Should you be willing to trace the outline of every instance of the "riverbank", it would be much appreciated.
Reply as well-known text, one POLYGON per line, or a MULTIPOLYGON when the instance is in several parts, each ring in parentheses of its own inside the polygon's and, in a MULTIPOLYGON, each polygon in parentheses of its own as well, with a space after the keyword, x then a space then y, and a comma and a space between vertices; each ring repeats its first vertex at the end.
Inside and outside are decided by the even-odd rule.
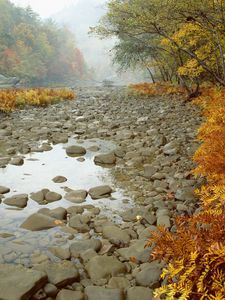
MULTIPOLYGON (((201 119, 198 108, 189 103, 185 104, 176 97, 153 97, 149 99, 128 96, 123 88, 82 88, 77 91, 76 101, 61 102, 46 108, 31 108, 14 112, 7 116, 1 116, 0 132, 1 148, 0 166, 2 167, 0 174, 1 186, 7 176, 8 164, 16 168, 22 168, 31 158, 30 153, 42 154, 47 152, 54 157, 54 147, 59 145, 64 151, 60 159, 72 157, 68 154, 69 141, 73 140, 72 144, 83 148, 73 159, 79 162, 80 170, 91 168, 84 163, 90 160, 93 167, 95 162, 100 163, 100 176, 106 178, 107 191, 101 190, 100 200, 95 201, 91 189, 96 183, 103 185, 104 181, 92 181, 84 187, 78 178, 79 186, 71 182, 72 172, 66 176, 66 180, 61 191, 51 185, 52 198, 45 199, 47 192, 35 186, 36 178, 33 183, 33 190, 26 189, 26 184, 20 193, 26 194, 21 199, 7 200, 16 194, 14 184, 19 185, 15 180, 3 187, 10 189, 9 198, 6 191, 1 196, 3 202, 1 209, 2 215, 6 214, 8 203, 13 203, 14 207, 18 207, 18 203, 23 203, 25 207, 34 201, 38 203, 30 213, 36 213, 35 217, 29 224, 32 228, 39 223, 57 231, 50 234, 51 238, 35 244, 36 250, 35 254, 30 253, 34 233, 23 228, 25 239, 16 231, 30 216, 28 211, 15 225, 14 233, 5 231, 0 233, 0 257, 4 274, 0 284, 0 299, 55 299, 62 300, 83 299, 85 293, 87 300, 107 299, 120 300, 124 299, 133 300, 140 297, 144 300, 151 299, 153 289, 160 285, 160 275, 163 263, 150 261, 151 249, 144 249, 150 230, 156 230, 156 225, 164 225, 173 231, 173 220, 175 215, 192 214, 199 206, 193 190, 202 182, 193 178, 190 172, 194 167, 191 159, 198 146, 196 135, 201 119), (106 207, 110 207, 109 201, 121 203, 113 212, 114 218, 105 213, 104 202, 106 207), (28 269, 32 268, 29 285, 24 289, 18 288, 16 282, 27 279, 28 269), (8 242, 13 246, 7 254, 3 245, 8 242), (68 202, 65 198, 72 191, 72 201, 68 202), (15 282, 15 288, 10 290, 12 275, 15 282), (104 143, 113 143, 109 147, 104 148, 104 143), (81 187, 84 197, 77 193, 81 187), (14 265, 20 263, 24 264, 25 268, 14 265), (63 289, 69 290, 60 292, 56 299, 56 294, 63 289), (102 157, 101 153, 109 154, 102 157), (99 206, 98 201, 104 204, 99 206)), ((38 171, 40 178, 49 173, 49 180, 53 180, 53 175, 63 177, 65 165, 59 163, 59 158, 43 161, 40 155, 38 163, 45 163, 45 172, 38 171), (50 172, 55 163, 54 173, 50 172)), ((79 177, 79 172, 74 163, 74 175, 79 177)), ((14 211, 18 218, 22 211, 14 211)))

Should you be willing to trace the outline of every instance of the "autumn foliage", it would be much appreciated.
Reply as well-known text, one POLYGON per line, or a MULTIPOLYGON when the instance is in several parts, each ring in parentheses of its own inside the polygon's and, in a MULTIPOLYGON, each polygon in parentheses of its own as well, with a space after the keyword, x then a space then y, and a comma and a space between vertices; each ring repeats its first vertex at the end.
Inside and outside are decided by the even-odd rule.
POLYGON ((9 112, 13 110, 17 107, 27 105, 42 106, 46 106, 49 104, 64 100, 73 100, 75 97, 75 93, 68 89, 43 89, 40 88, 36 89, 22 89, 4 90, 0 90, 0 111, 9 112))
POLYGON ((143 96, 156 96, 167 95, 171 95, 175 94, 176 95, 185 93, 185 89, 180 86, 172 84, 168 82, 169 83, 158 82, 160 83, 145 83, 133 84, 129 86, 129 90, 131 94, 135 94, 143 96))
POLYGON ((225 89, 209 88, 211 89, 204 89, 201 97, 195 101, 202 106, 206 117, 206 121, 199 130, 199 139, 203 142, 193 158, 198 165, 194 172, 197 176, 205 176, 207 179, 207 184, 197 191, 200 198, 201 207, 199 212, 190 217, 179 217, 175 219, 176 233, 170 232, 163 227, 159 227, 157 232, 152 232, 148 244, 155 247, 152 253, 152 259, 164 259, 167 263, 167 267, 162 274, 162 279, 164 279, 164 285, 156 291, 156 295, 168 300, 172 299, 193 300, 225 300, 225 155, 224 151, 225 147, 225 89))

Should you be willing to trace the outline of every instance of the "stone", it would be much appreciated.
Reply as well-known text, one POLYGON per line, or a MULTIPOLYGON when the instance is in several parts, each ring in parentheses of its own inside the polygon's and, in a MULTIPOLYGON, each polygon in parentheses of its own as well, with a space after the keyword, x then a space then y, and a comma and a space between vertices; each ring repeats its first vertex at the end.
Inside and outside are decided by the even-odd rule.
POLYGON ((139 287, 132 287, 127 290, 127 300, 152 300, 154 299, 153 295, 153 291, 150 289, 145 287, 141 287, 137 286, 139 287))
POLYGON ((92 258, 93 258, 93 257, 98 255, 96 251, 92 249, 89 249, 84 251, 82 252, 81 252, 80 256, 83 262, 86 263, 92 258))
POLYGON ((124 274, 126 270, 125 265, 112 256, 95 256, 87 263, 86 268, 86 269, 93 283, 98 282, 98 280, 104 279, 108 279, 113 276, 120 274, 124 274))
POLYGON ((17 266, 13 265, 4 264, 0 266, 0 299, 5 300, 12 300, 31 299, 31 297, 47 283, 47 277, 45 272, 25 268, 21 266, 17 266))
POLYGON ((154 262, 141 265, 141 271, 136 273, 135 276, 136 281, 139 286, 149 287, 153 289, 159 287, 160 285, 160 276, 162 272, 162 270, 163 264, 160 263, 156 261, 154 261, 154 262))
POLYGON ((23 158, 19 157, 15 157, 17 158, 12 158, 10 162, 11 165, 20 166, 21 166, 25 163, 24 162, 23 158))
POLYGON ((65 208, 61 207, 57 207, 57 208, 50 210, 49 211, 49 216, 59 220, 65 220, 67 215, 67 210, 65 208))
POLYGON ((44 292, 45 292, 47 296, 54 298, 55 298, 58 292, 58 288, 54 285, 50 283, 46 284, 44 288, 44 292))
POLYGON ((170 228, 171 226, 170 217, 167 215, 159 215, 161 216, 157 217, 157 226, 165 226, 166 228, 170 228))
POLYGON ((152 214, 152 212, 148 210, 144 207, 143 208, 141 207, 139 208, 138 207, 134 208, 128 209, 121 214, 123 221, 128 222, 134 222, 138 220, 144 220, 151 225, 155 224, 156 222, 156 216, 152 214))
POLYGON ((69 221, 69 226, 83 233, 91 231, 90 230, 90 229, 87 223, 89 222, 89 219, 82 215, 75 215, 71 217, 69 221))
POLYGON ((15 195, 9 198, 6 198, 4 201, 4 203, 10 206, 15 206, 19 208, 23 208, 27 206, 28 199, 28 195, 26 194, 17 194, 19 195, 15 195))
POLYGON ((84 294, 80 291, 73 291, 64 289, 62 290, 61 290, 58 294, 56 298, 56 300, 84 300, 84 294))
POLYGON ((177 189, 177 190, 175 194, 175 198, 178 200, 184 201, 191 202, 196 200, 196 196, 194 192, 194 188, 190 187, 185 187, 187 188, 177 189))
POLYGON ((22 223, 20 227, 31 231, 36 231, 48 229, 55 227, 61 224, 61 223, 56 222, 56 219, 53 218, 39 213, 35 213, 30 216, 22 223))
POLYGON ((92 199, 99 199, 103 198, 110 197, 110 196, 112 192, 112 190, 110 186, 106 185, 101 185, 103 186, 99 186, 91 188, 88 192, 92 199))
POLYGON ((57 176, 55 177, 51 180, 55 183, 63 183, 67 181, 67 178, 63 176, 57 176))
POLYGON ((94 159, 95 164, 112 165, 116 163, 116 156, 112 153, 108 153, 110 154, 100 154, 95 156, 94 159))
POLYGON ((144 165, 144 177, 150 179, 151 179, 153 175, 157 172, 157 168, 151 165, 144 165))
POLYGON ((50 191, 45 195, 45 199, 48 203, 58 201, 62 199, 62 196, 58 193, 50 191))
POLYGON ((124 260, 129 261, 131 257, 135 257, 136 260, 144 263, 145 262, 149 261, 149 259, 151 252, 151 248, 145 248, 146 244, 146 239, 144 239, 142 240, 132 241, 132 243, 129 247, 125 248, 118 249, 117 252, 120 256, 124 258, 124 260))
POLYGON ((102 245, 101 241, 97 239, 91 239, 87 240, 81 240, 77 241, 72 244, 71 244, 70 248, 71 256, 75 257, 79 257, 85 250, 92 249, 98 252, 100 249, 102 245))
POLYGON ((119 227, 115 226, 104 226, 103 229, 103 237, 109 240, 112 244, 119 245, 124 245, 128 244, 130 240, 130 236, 129 235, 125 230, 121 230, 119 227))
POLYGON ((179 149, 179 145, 176 141, 172 141, 168 143, 163 147, 163 150, 164 154, 169 155, 174 155, 178 153, 179 149))
POLYGON ((109 280, 108 287, 110 288, 114 288, 125 289, 131 286, 131 285, 128 279, 124 277, 113 277, 109 280))
POLYGON ((30 196, 32 200, 36 201, 37 203, 41 204, 43 203, 45 199, 45 195, 44 195, 43 191, 39 191, 34 193, 33 194, 32 192, 30 196))
POLYGON ((10 192, 10 189, 6 187, 2 186, 0 186, 0 194, 5 194, 10 192))
POLYGON ((73 146, 70 146, 66 148, 66 152, 68 156, 78 156, 85 155, 86 153, 86 149, 84 147, 75 145, 71 145, 73 146))
POLYGON ((48 250, 55 256, 63 260, 68 260, 70 257, 71 256, 70 253, 69 249, 60 247, 49 247, 48 250))
POLYGON ((61 288, 66 286, 78 280, 79 278, 79 274, 76 268, 72 262, 68 261, 64 261, 60 263, 47 262, 49 263, 43 263, 34 267, 35 270, 43 271, 47 274, 49 283, 54 284, 57 288, 61 288))
POLYGON ((86 190, 74 190, 69 192, 65 195, 65 197, 64 198, 69 201, 72 202, 76 203, 80 203, 84 202, 86 198, 88 193, 87 192, 86 190))
POLYGON ((103 287, 91 286, 89 286, 85 288, 85 292, 86 300, 124 300, 125 298, 123 292, 122 293, 121 289, 107 289, 103 287))

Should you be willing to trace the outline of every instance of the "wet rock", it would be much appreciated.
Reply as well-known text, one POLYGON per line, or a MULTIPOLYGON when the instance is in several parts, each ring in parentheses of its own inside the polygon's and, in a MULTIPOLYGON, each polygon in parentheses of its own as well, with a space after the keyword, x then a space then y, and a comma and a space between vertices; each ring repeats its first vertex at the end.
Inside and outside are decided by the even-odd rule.
POLYGON ((58 193, 49 191, 45 196, 45 199, 48 203, 58 201, 62 199, 62 196, 58 193))
POLYGON ((153 288, 153 289, 160 286, 160 276, 162 272, 162 270, 163 264, 159 263, 156 260, 155 262, 149 263, 148 263, 141 265, 141 271, 136 274, 135 273, 135 278, 138 285, 141 286, 153 288))
POLYGON ((86 266, 86 269, 93 283, 98 282, 98 280, 104 279, 108 279, 113 276, 120 274, 124 274, 126 270, 124 264, 117 260, 115 257, 111 256, 95 256, 90 260, 86 266))
POLYGON ((110 154, 101 154, 97 155, 94 157, 94 161, 96 164, 100 164, 107 165, 107 164, 112 165, 116 163, 116 158, 114 154, 112 153, 108 153, 110 154))
POLYGON ((73 145, 74 146, 70 146, 66 148, 66 152, 68 156, 79 156, 84 155, 86 154, 86 150, 85 148, 81 146, 73 145))
POLYGON ((86 198, 88 193, 87 192, 86 190, 74 190, 69 192, 65 195, 65 199, 71 202, 76 203, 80 203, 84 202, 86 198))
POLYGON ((101 148, 97 145, 92 145, 94 146, 90 146, 88 149, 89 151, 94 152, 98 152, 100 149, 101 148))
POLYGON ((9 300, 14 300, 29 299, 39 290, 47 283, 47 277, 45 272, 35 270, 27 269, 21 266, 9 265, 5 264, 0 266, 0 299, 9 300))
POLYGON ((76 268, 72 262, 66 261, 64 261, 60 263, 51 263, 53 262, 48 263, 44 263, 34 267, 35 270, 43 271, 47 274, 49 283, 54 284, 57 288, 61 288, 66 286, 78 280, 79 278, 79 274, 76 268))
POLYGON ((63 176, 57 176, 55 177, 51 180, 55 183, 63 183, 67 181, 67 178, 63 176))
POLYGON ((107 289, 103 287, 89 286, 85 288, 85 295, 87 300, 124 300, 125 298, 121 289, 107 289))
POLYGON ((49 211, 49 216, 59 220, 65 220, 67 215, 67 211, 66 209, 62 207, 58 207, 58 208, 53 209, 49 211))
POLYGON ((2 232, 4 233, 0 233, 0 238, 7 238, 15 236, 14 234, 10 233, 2 232))
POLYGON ((84 294, 82 292, 78 291, 73 291, 64 289, 62 290, 58 293, 58 294, 56 298, 56 300, 84 300, 84 294))
POLYGON ((112 192, 112 191, 111 187, 106 185, 101 185, 103 186, 99 186, 91 188, 88 192, 92 199, 98 199, 103 198, 110 197, 110 196, 112 192))
POLYGON ((39 213, 35 213, 30 216, 22 223, 20 227, 31 231, 36 231, 48 229, 55 227, 61 224, 56 222, 56 219, 53 218, 39 213))
POLYGON ((19 157, 15 157, 17 158, 12 158, 10 162, 11 165, 20 166, 21 166, 25 163, 24 162, 23 158, 19 157))
POLYGON ((121 230, 119 227, 115 226, 104 226, 103 229, 103 237, 109 240, 112 244, 119 245, 124 245, 128 244, 130 240, 130 236, 129 235, 125 230, 121 230))
POLYGON ((70 249, 71 255, 74 257, 79 257, 81 253, 83 253, 85 250, 92 249, 98 252, 100 249, 102 245, 101 241, 97 239, 91 239, 87 240, 82 240, 75 242, 72 245, 71 243, 70 249))
POLYGON ((33 193, 32 192, 30 196, 31 198, 31 199, 39 203, 40 204, 44 203, 45 197, 44 193, 42 192, 44 191, 38 191, 40 192, 33 193))
POLYGON ((153 295, 153 291, 151 289, 143 287, 132 287, 127 290, 127 300, 152 300, 154 299, 153 295))
POLYGON ((5 194, 10 192, 10 189, 6 187, 2 186, 0 186, 0 194, 5 194))
POLYGON ((27 206, 28 199, 28 195, 26 194, 17 194, 19 195, 15 195, 9 198, 6 198, 4 201, 4 203, 10 206, 15 206, 19 208, 23 208, 27 206))
POLYGON ((10 158, 8 157, 1 157, 0 160, 0 168, 2 168, 6 167, 10 160, 10 158))
POLYGON ((55 256, 63 260, 65 260, 69 259, 71 255, 70 256, 70 252, 69 249, 60 247, 49 247, 48 250, 55 256))

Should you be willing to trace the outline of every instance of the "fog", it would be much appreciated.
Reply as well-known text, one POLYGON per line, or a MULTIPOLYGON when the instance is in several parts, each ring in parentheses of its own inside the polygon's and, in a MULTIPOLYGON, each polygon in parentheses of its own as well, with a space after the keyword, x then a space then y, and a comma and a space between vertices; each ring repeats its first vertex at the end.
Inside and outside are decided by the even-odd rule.
POLYGON ((112 65, 112 53, 111 51, 116 41, 112 39, 110 40, 101 40, 88 34, 90 26, 95 26, 98 22, 102 15, 104 15, 106 11, 106 4, 107 0, 59 0, 55 1, 49 0, 14 0, 13 2, 18 5, 25 7, 30 5, 34 11, 38 13, 43 18, 51 18, 60 25, 64 25, 70 29, 74 33, 78 47, 82 52, 89 69, 92 69, 95 79, 100 81, 104 79, 112 79, 115 81, 130 81, 128 82, 136 81, 137 75, 132 72, 127 72, 123 74, 117 74, 118 66, 112 65))

